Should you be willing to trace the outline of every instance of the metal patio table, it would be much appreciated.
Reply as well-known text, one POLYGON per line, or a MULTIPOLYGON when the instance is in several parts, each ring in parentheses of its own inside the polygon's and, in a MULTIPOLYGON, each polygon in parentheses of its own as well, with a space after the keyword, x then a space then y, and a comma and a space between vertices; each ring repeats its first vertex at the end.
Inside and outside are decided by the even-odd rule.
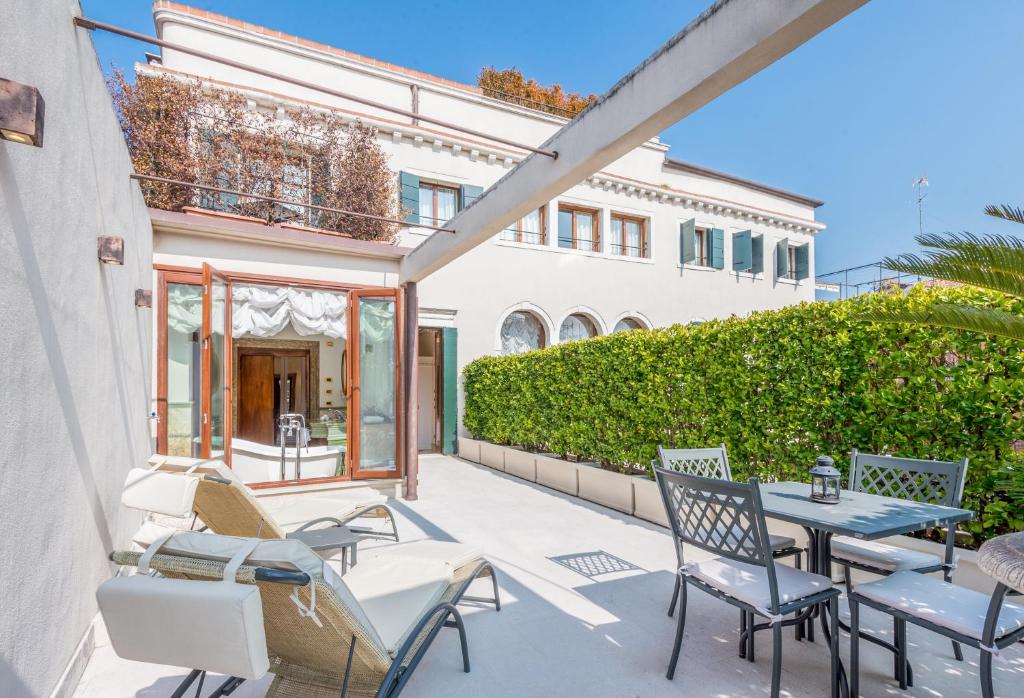
MULTIPOLYGON (((831 540, 834 534, 865 540, 874 540, 921 530, 932 527, 954 527, 956 523, 973 519, 973 511, 847 490, 841 490, 839 504, 816 503, 809 499, 810 484, 795 482, 762 483, 760 489, 765 516, 801 526, 809 536, 808 571, 831 578, 831 540)), ((828 640, 827 606, 822 605, 810 612, 819 619, 823 634, 828 640)), ((895 652, 893 645, 871 635, 860 633, 860 637, 895 652)), ((947 535, 946 548, 952 548, 955 536, 947 535)), ((840 664, 845 695, 847 693, 845 671, 840 664)), ((806 617, 788 621, 788 624, 804 623, 806 617)), ((813 640, 813 625, 810 625, 808 638, 813 640)), ((752 630, 764 629, 760 625, 752 630)))
POLYGON ((310 529, 288 533, 286 537, 292 540, 299 540, 306 544, 311 549, 318 552, 340 550, 342 551, 341 572, 344 576, 350 566, 354 566, 357 562, 357 547, 360 537, 343 525, 336 525, 325 528, 310 529))

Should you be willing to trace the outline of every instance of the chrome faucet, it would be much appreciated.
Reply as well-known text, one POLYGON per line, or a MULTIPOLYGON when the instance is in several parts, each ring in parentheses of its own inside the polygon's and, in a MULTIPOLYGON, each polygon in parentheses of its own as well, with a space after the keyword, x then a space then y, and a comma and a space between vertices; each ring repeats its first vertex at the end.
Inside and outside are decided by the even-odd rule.
POLYGON ((280 479, 286 480, 286 447, 288 438, 293 438, 296 451, 296 457, 295 480, 301 479, 301 448, 308 447, 309 433, 304 415, 299 413, 285 413, 278 416, 278 425, 281 450, 280 479))

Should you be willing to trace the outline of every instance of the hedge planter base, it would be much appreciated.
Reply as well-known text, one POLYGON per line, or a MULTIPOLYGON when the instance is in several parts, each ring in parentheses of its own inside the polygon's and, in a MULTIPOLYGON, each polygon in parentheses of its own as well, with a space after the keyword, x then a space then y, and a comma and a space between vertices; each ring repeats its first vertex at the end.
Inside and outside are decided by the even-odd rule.
POLYGON ((536 482, 537 476, 537 470, 535 461, 536 457, 535 453, 515 448, 505 448, 504 467, 506 473, 532 482, 536 482))
POLYGON ((459 437, 458 442, 458 455, 462 458, 476 463, 480 463, 480 448, 481 442, 471 438, 463 437, 459 437))
POLYGON ((632 481, 634 500, 634 516, 665 527, 669 526, 668 520, 658 484, 657 482, 644 476, 633 476, 632 481))
POLYGON ((484 441, 480 443, 480 463, 484 465, 500 471, 505 471, 505 457, 506 447, 488 442, 484 441))
POLYGON ((588 500, 628 514, 633 514, 634 501, 632 476, 600 468, 597 464, 579 464, 578 472, 579 484, 579 496, 588 500))
POLYGON ((578 464, 563 460, 555 454, 535 454, 534 458, 536 471, 536 482, 540 484, 576 497, 579 492, 578 477, 577 473, 578 464))

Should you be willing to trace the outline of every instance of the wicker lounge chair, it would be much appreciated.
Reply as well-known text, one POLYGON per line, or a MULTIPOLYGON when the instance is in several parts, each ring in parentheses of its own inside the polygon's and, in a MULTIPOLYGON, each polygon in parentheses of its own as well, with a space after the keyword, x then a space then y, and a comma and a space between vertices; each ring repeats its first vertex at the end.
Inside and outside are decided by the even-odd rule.
MULTIPOLYGON (((373 564, 359 565, 342 578, 300 541, 262 541, 236 571, 235 582, 258 586, 269 669, 275 676, 267 695, 274 698, 358 696, 391 697, 399 694, 436 635, 445 627, 457 628, 460 636, 464 672, 470 671, 466 630, 456 605, 466 601, 493 604, 500 611, 497 580, 492 565, 465 545, 432 541, 410 543, 381 550, 373 564), (475 579, 491 576, 494 598, 467 597, 466 590, 475 579)), ((195 594, 207 594, 207 582, 224 578, 227 561, 254 540, 182 531, 165 542, 158 542, 145 566, 166 578, 196 580, 195 594)), ((109 597, 117 591, 100 589, 101 608, 108 626, 120 629, 111 633, 112 646, 126 650, 130 658, 159 662, 168 662, 166 644, 153 638, 151 648, 139 647, 140 638, 116 618, 107 618, 108 611, 124 615, 127 602, 145 605, 147 612, 152 599, 136 598, 112 603, 109 597)), ((181 694, 207 671, 221 671, 214 660, 203 659, 203 664, 186 678, 175 695, 181 694)), ((110 557, 116 564, 135 566, 146 553, 116 552, 110 557)), ((231 676, 215 695, 227 695, 243 682, 244 677, 231 676)), ((239 639, 225 636, 214 641, 237 645, 239 639)), ((173 629, 175 637, 188 637, 187 627, 173 629)), ((208 636, 195 642, 210 642, 208 636)))
MULTIPOLYGON (((343 490, 328 496, 305 495, 294 499, 296 506, 279 506, 270 512, 222 461, 212 460, 198 463, 192 459, 157 456, 150 460, 154 471, 198 479, 191 507, 194 515, 211 531, 217 534, 268 539, 285 538, 290 534, 314 527, 345 525, 352 531, 363 536, 399 540, 394 514, 387 505, 385 496, 369 488, 360 488, 347 494, 343 490), (386 518, 391 530, 380 531, 349 525, 353 520, 362 518, 386 518)), ((159 536, 174 530, 156 522, 148 522, 134 538, 144 548, 159 536)), ((152 511, 154 506, 144 499, 133 501, 127 492, 121 499, 129 507, 152 511)))

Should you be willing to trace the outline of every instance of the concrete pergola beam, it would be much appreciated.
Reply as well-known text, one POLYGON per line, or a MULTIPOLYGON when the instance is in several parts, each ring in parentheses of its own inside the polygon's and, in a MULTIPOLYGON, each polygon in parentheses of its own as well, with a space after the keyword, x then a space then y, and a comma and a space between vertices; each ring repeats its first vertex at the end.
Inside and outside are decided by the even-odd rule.
POLYGON ((868 0, 719 0, 615 85, 593 105, 554 135, 540 147, 558 152, 557 159, 538 154, 530 155, 448 223, 455 233, 436 233, 401 261, 400 282, 418 282, 496 234, 536 208, 585 179, 791 51, 864 4, 868 0))

